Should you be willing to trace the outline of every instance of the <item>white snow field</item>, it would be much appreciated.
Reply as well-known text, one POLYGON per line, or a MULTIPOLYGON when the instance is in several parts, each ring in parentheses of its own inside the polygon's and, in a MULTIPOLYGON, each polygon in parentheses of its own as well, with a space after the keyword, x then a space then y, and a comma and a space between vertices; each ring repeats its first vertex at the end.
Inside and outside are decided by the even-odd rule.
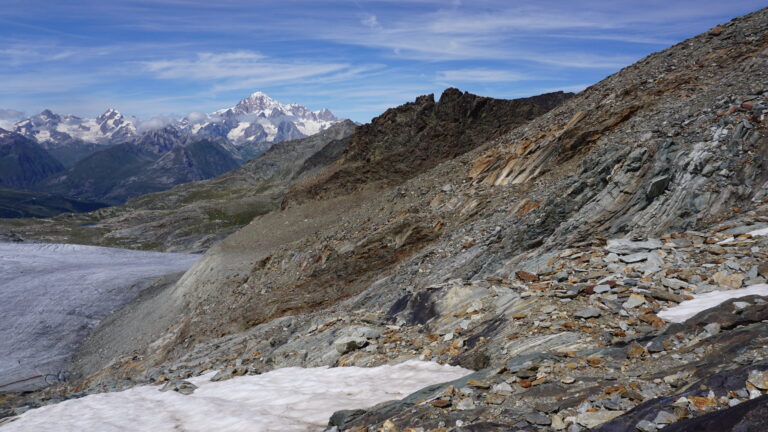
POLYGON ((746 288, 722 291, 715 291, 707 293, 694 295, 694 299, 681 302, 676 306, 662 311, 658 313, 659 317, 669 322, 682 323, 702 311, 715 307, 724 302, 731 299, 754 295, 768 296, 768 284, 758 284, 746 288))
POLYGON ((132 300, 153 280, 163 275, 187 270, 200 255, 149 252, 66 244, 32 244, 0 243, 0 391, 35 389, 52 383, 84 337, 107 314, 132 300), (38 376, 9 386, 11 382, 38 376))
POLYGON ((28 411, 12 422, 0 428, 4 432, 72 432, 91 431, 108 432, 127 431, 246 432, 260 432, 323 431, 331 415, 336 410, 363 408, 391 400, 400 399, 426 386, 458 379, 472 372, 462 368, 412 360, 397 365, 368 368, 352 367, 322 368, 283 368, 259 375, 237 377, 226 381, 211 382, 212 373, 188 380, 199 387, 193 394, 187 396, 171 391, 161 392, 159 386, 142 386, 119 392, 96 394, 28 411))

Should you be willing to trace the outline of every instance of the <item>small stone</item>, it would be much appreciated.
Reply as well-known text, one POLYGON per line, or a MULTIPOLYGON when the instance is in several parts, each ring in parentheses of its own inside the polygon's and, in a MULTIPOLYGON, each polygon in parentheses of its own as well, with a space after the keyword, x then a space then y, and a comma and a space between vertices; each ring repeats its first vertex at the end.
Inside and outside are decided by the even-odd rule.
POLYGON ((232 367, 224 369, 218 372, 212 377, 210 381, 215 382, 222 381, 230 379, 234 377, 246 375, 248 371, 246 367, 239 366, 241 367, 232 367))
POLYGON ((663 410, 658 413, 653 422, 657 424, 670 424, 674 423, 678 420, 676 416, 672 413, 663 410))
POLYGON ((399 432, 400 430, 391 420, 386 420, 383 424, 382 423, 381 432, 399 432))
POLYGON ((708 34, 711 36, 716 36, 714 37, 721 35, 724 30, 724 29, 722 26, 718 25, 708 31, 708 34))
POLYGON ((495 405, 499 405, 503 403, 507 399, 504 395, 496 393, 490 393, 485 397, 485 402, 488 404, 495 405))
POLYGON ((605 410, 601 411, 591 412, 586 412, 579 414, 576 418, 576 422, 581 425, 588 428, 592 428, 596 427, 617 417, 623 414, 625 411, 612 411, 605 410))
POLYGON ((515 274, 516 275, 518 279, 529 282, 535 282, 539 279, 537 275, 532 273, 520 270, 521 271, 516 271, 515 274))
POLYGON ((705 411, 717 407, 717 401, 711 398, 707 397, 690 396, 688 398, 692 406, 701 411, 705 411))
POLYGON ((592 318, 601 317, 601 310, 595 307, 588 307, 577 312, 573 315, 578 318, 592 318))
POLYGON ((177 392, 184 395, 191 395, 198 387, 190 382, 183 380, 175 380, 173 381, 169 381, 159 390, 164 392, 169 390, 177 392))
POLYGON ((451 406, 452 404, 450 400, 438 399, 434 400, 429 403, 434 407, 441 408, 447 408, 451 406))
POLYGON ((678 279, 672 278, 662 278, 662 284, 667 287, 674 289, 686 289, 690 287, 690 284, 687 283, 678 279))
POLYGON ((646 252, 642 252, 638 253, 622 256, 620 258, 621 261, 628 264, 635 263, 648 260, 649 256, 650 255, 646 252))
POLYGON ((646 301, 644 296, 637 294, 631 294, 627 300, 622 306, 626 309, 635 308, 644 304, 646 301))
POLYGON ((479 380, 473 379, 471 379, 466 382, 468 386, 480 389, 488 389, 492 386, 486 381, 479 380))
POLYGON ((653 423, 649 421, 645 420, 642 420, 636 424, 636 429, 641 431, 644 432, 655 432, 658 430, 657 426, 653 423))
POLYGON ((619 257, 616 253, 609 253, 604 259, 605 262, 610 263, 614 263, 619 262, 620 258, 619 257))
POLYGON ((666 175, 664 176, 659 176, 651 179, 649 186, 646 192, 646 196, 649 201, 659 196, 666 190, 668 186, 671 181, 671 176, 666 175))
POLYGON ((744 302, 736 301, 738 302, 734 302, 733 305, 736 309, 741 310, 746 308, 752 306, 752 304, 748 302, 744 302))
POLYGON ((608 292, 612 289, 609 285, 601 284, 599 285, 598 285, 593 288, 593 292, 599 294, 608 292))
POLYGON ((768 263, 763 263, 758 266, 757 271, 759 275, 767 279, 768 279, 768 263))
POLYGON ((363 337, 358 337, 346 336, 348 337, 343 337, 336 340, 333 345, 337 352, 342 355, 347 353, 364 347, 368 344, 368 340, 363 337))
POLYGON ((511 393, 513 390, 510 384, 505 382, 504 382, 493 385, 491 391, 493 393, 499 393, 503 394, 507 393, 511 393))
POLYGON ((625 255, 659 249, 663 246, 658 239, 649 239, 646 241, 635 241, 624 239, 612 239, 607 241, 606 249, 610 252, 621 255, 625 255))
POLYGON ((732 289, 737 289, 741 287, 745 278, 742 274, 732 274, 725 272, 721 271, 716 273, 712 276, 712 280, 718 285, 732 289))
POLYGON ((560 381, 564 384, 571 384, 575 382, 575 378, 570 376, 565 376, 567 377, 563 377, 560 381))
POLYGON ((527 413, 524 418, 528 423, 544 426, 549 426, 552 422, 549 416, 539 413, 527 413))
POLYGON ((647 350, 636 342, 632 342, 627 348, 627 358, 634 359, 642 357, 648 354, 647 350))
POLYGON ((751 384, 758 389, 763 390, 768 390, 768 371, 757 371, 755 370, 750 372, 747 382, 751 384))
POLYGON ((460 410, 468 410, 473 409, 475 408, 475 404, 472 398, 463 398, 456 406, 456 408, 460 410))
POLYGON ((710 323, 705 326, 704 329, 710 336, 713 336, 719 334, 721 330, 721 328, 720 324, 716 323, 710 323))
POLYGON ((551 425, 550 425, 553 430, 562 430, 566 428, 566 425, 563 420, 560 416, 555 414, 551 416, 551 425))

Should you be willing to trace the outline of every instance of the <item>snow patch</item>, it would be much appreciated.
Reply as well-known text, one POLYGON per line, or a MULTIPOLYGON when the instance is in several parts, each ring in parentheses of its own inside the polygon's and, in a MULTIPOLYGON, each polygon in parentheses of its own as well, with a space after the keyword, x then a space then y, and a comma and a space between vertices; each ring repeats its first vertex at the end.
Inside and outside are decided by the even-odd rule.
POLYGON ((385 401, 400 399, 429 385, 455 380, 473 372, 462 368, 412 360, 396 365, 370 368, 348 367, 326 368, 283 368, 259 375, 238 377, 225 381, 211 382, 212 373, 189 380, 199 387, 193 394, 186 396, 172 391, 160 392, 160 387, 142 386, 119 392, 96 394, 28 411, 3 428, 3 432, 77 432, 87 430, 107 432, 130 431, 225 431, 232 432, 285 431, 323 431, 332 413, 341 409, 366 408, 385 401))
POLYGON ((34 389, 50 384, 53 377, 27 380, 15 385, 4 386, 11 382, 41 375, 54 376, 58 374, 81 341, 104 316, 135 298, 146 283, 162 275, 186 270, 198 259, 200 255, 160 253, 66 244, 26 244, 0 243, 0 323, 0 390, 34 389))
POLYGON ((681 323, 694 316, 700 312, 717 306, 722 303, 731 299, 754 295, 768 296, 768 284, 758 284, 746 288, 733 290, 721 291, 717 291, 701 294, 693 295, 694 299, 684 301, 674 307, 662 311, 658 313, 659 317, 667 321, 675 323, 681 323))
POLYGON ((227 138, 233 141, 237 141, 244 136, 246 130, 251 124, 248 122, 239 122, 238 126, 229 131, 227 135, 227 138))

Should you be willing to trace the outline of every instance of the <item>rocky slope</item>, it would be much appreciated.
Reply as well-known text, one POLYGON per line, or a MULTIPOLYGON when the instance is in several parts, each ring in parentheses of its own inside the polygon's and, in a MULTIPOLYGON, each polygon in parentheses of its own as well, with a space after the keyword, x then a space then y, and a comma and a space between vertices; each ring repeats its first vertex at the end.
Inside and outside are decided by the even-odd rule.
MULTIPOLYGON (((386 181, 399 167, 373 151, 357 161, 350 178, 363 179, 349 188, 333 178, 349 161, 302 181, 283 210, 263 215, 213 248, 176 283, 140 299, 97 330, 73 364, 73 372, 84 379, 49 391, 48 395, 122 387, 137 382, 180 380, 213 368, 221 370, 220 379, 286 366, 345 365, 370 366, 417 357, 462 365, 479 371, 471 377, 425 389, 395 403, 332 416, 330 430, 481 430, 728 431, 761 430, 767 402, 766 251, 768 247, 768 142, 765 113, 768 106, 768 12, 767 8, 718 27, 629 66, 532 121, 482 142, 396 185, 386 181), (704 295, 734 296, 746 288, 754 295, 732 300, 673 325, 664 311, 704 295), (322 200, 299 192, 314 189, 322 192, 322 200), (132 338, 118 338, 128 328, 132 338)), ((351 155, 354 139, 341 155, 351 155)))
POLYGON ((304 181, 293 186, 284 205, 309 198, 320 199, 346 194, 367 186, 376 185, 386 187, 401 183, 445 161, 456 157, 548 111, 568 99, 573 94, 560 92, 547 94, 523 99, 505 100, 482 97, 448 88, 436 103, 433 95, 418 97, 416 101, 390 110, 358 129, 338 161, 304 181))
POLYGON ((210 178, 238 167, 242 161, 234 156, 227 143, 210 139, 191 139, 172 127, 146 133, 135 141, 114 145, 99 151, 81 160, 65 171, 36 184, 35 188, 81 199, 100 201, 112 204, 119 204, 131 197, 167 189, 177 184, 210 178))
POLYGON ((13 189, 0 186, 0 218, 43 218, 55 216, 62 213, 77 213, 93 211, 106 206, 106 204, 78 200, 51 194, 32 192, 24 190, 13 189))

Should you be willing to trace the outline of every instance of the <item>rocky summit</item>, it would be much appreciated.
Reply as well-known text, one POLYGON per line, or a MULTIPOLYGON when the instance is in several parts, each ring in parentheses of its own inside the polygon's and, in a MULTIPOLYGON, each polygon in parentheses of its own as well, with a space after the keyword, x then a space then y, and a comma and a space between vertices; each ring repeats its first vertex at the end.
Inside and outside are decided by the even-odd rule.
MULTIPOLYGON (((369 124, 326 130, 327 135, 284 143, 225 177, 175 188, 186 204, 203 197, 223 206, 227 197, 215 193, 244 185, 271 191, 269 207, 216 242, 195 244, 206 252, 185 274, 164 278, 96 326, 70 361, 67 381, 33 393, 7 394, 0 402, 5 417, 64 399, 151 383, 184 394, 196 391, 188 379, 216 370, 215 382, 291 366, 379 366, 418 358, 474 370, 464 378, 423 388, 406 397, 362 409, 339 410, 330 416, 326 431, 613 431, 762 431, 768 409, 768 8, 731 21, 645 58, 577 94, 556 93, 504 102, 451 89, 387 111, 369 124)), ((74 232, 63 218, 45 225, 3 226, 10 237, 67 239, 74 232)), ((148 195, 112 212, 113 219, 136 220, 148 195)), ((267 200, 255 195, 237 195, 243 209, 256 207, 246 199, 267 200)), ((171 211, 154 202, 152 212, 171 211)))

